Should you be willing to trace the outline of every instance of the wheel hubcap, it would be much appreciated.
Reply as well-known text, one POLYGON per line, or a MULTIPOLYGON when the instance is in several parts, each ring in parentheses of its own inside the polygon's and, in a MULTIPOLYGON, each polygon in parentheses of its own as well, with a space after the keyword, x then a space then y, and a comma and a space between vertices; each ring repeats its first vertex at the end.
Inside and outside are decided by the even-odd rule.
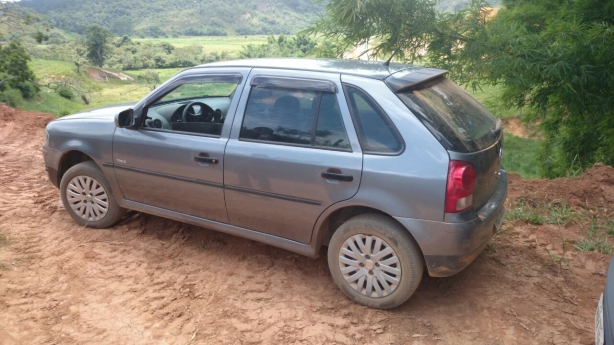
POLYGON ((77 176, 70 181, 66 189, 66 195, 68 203, 75 214, 84 219, 90 221, 99 221, 105 217, 108 211, 108 197, 106 192, 102 185, 96 180, 88 176, 77 176))
POLYGON ((365 296, 377 298, 387 296, 396 290, 400 282, 402 273, 399 259, 395 251, 383 240, 376 236, 359 234, 347 239, 343 245, 339 252, 339 264, 341 272, 346 282, 356 291, 365 296))

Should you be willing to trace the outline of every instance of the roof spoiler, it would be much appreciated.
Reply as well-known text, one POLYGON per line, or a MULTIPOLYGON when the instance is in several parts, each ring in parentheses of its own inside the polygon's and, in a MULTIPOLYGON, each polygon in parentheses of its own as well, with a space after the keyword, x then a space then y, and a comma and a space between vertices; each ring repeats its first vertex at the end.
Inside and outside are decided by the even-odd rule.
POLYGON ((417 70, 403 70, 393 74, 386 78, 385 82, 392 91, 396 93, 416 87, 427 82, 443 76, 449 72, 446 70, 431 68, 424 68, 417 70))

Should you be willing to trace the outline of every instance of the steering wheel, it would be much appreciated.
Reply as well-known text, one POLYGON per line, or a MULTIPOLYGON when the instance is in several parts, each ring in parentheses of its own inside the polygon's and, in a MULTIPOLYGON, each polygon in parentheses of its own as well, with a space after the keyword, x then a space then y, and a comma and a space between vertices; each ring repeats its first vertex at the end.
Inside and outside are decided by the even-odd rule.
POLYGON ((211 122, 215 120, 220 120, 216 117, 219 117, 215 111, 211 107, 204 103, 200 102, 192 102, 187 105, 183 110, 182 115, 182 122, 211 122), (197 114, 193 106, 200 106, 200 114, 197 114), (196 117, 196 119, 193 118, 196 117))

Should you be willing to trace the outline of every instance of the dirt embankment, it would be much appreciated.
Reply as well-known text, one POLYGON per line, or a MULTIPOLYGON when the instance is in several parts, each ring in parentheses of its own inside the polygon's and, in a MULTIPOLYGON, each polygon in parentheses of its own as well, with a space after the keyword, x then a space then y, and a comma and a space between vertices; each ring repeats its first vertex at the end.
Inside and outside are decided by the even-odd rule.
POLYGON ((328 272, 325 254, 314 260, 262 244, 149 215, 133 213, 110 230, 90 230, 76 225, 62 208, 57 190, 47 180, 40 151, 45 125, 52 115, 19 111, 0 104, 0 321, 0 343, 5 344, 446 344, 590 344, 593 340, 594 311, 603 288, 609 255, 593 252, 581 253, 571 245, 586 235, 592 219, 611 219, 614 190, 614 169, 598 165, 577 179, 541 180, 528 181, 511 175, 508 208, 516 211, 522 204, 549 219, 552 205, 567 205, 570 213, 582 215, 562 224, 535 225, 521 219, 506 222, 503 229, 473 264, 453 278, 437 279, 425 276, 416 294, 404 305, 392 311, 372 310, 349 302, 334 284, 328 272))

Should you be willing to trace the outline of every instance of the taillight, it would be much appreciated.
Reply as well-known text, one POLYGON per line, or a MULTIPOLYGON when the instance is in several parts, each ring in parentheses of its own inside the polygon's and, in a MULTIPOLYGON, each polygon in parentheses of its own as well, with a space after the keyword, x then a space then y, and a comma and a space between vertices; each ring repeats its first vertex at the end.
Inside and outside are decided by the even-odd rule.
POLYGON ((449 166, 445 204, 445 213, 458 213, 467 210, 473 206, 473 195, 476 182, 476 172, 474 167, 470 163, 462 161, 451 160, 449 166))

